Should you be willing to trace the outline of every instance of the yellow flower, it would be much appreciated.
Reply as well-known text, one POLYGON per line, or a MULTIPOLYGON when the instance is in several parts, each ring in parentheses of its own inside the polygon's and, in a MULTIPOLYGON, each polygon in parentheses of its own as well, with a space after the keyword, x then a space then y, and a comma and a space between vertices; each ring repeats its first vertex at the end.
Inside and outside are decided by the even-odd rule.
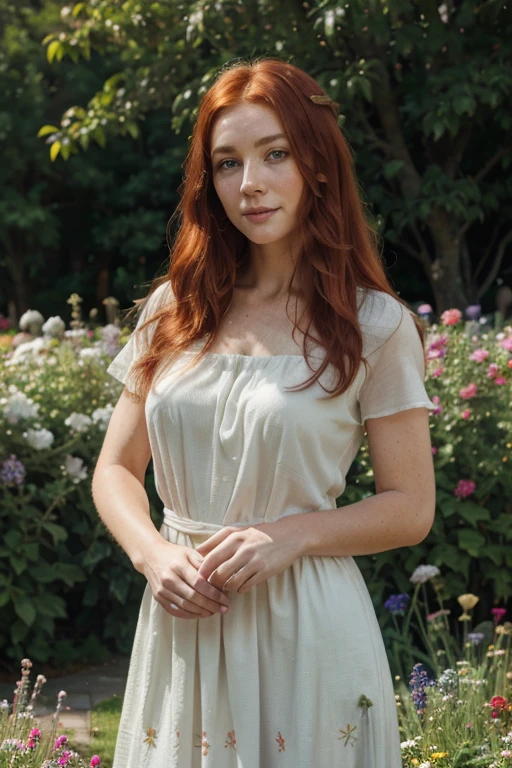
POLYGON ((416 766, 417 765, 419 765, 419 760, 416 758, 412 758, 411 763, 416 766))
POLYGON ((464 612, 471 610, 479 601, 479 597, 476 596, 470 593, 460 595, 457 599, 462 608, 464 612))
POLYGON ((440 759, 446 757, 448 753, 446 752, 434 752, 436 753, 432 753, 431 757, 433 760, 438 759, 440 759))

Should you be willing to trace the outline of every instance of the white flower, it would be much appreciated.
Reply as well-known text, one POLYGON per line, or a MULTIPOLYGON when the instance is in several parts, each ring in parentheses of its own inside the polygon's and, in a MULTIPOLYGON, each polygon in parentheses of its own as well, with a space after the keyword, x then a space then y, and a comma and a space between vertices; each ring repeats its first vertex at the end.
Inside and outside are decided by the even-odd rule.
POLYGON ((75 338, 79 338, 83 337, 87 335, 87 330, 85 329, 75 329, 71 330, 66 330, 64 334, 65 337, 68 338, 74 339, 75 338))
POLYGON ((113 405, 108 405, 105 407, 96 409, 92 414, 92 421, 99 426, 102 431, 105 431, 107 427, 114 409, 113 405))
POLYGON ((101 358, 102 353, 101 349, 97 347, 87 347, 79 350, 79 358, 88 360, 101 358))
POLYGON ((86 479, 88 473, 81 458, 68 455, 65 456, 65 472, 72 480, 76 484, 82 480, 86 479))
POLYGON ((440 574, 439 568, 433 565, 419 565, 414 571, 410 578, 410 582, 414 584, 419 583, 423 584, 440 574))
POLYGON ((28 429, 24 436, 31 447, 36 450, 43 450, 50 447, 54 441, 54 436, 52 432, 46 429, 38 429, 40 430, 28 429))
POLYGON ((414 747, 416 744, 417 743, 413 740, 406 740, 408 741, 401 742, 400 747, 401 745, 401 749, 409 748, 410 747, 414 747))
POLYGON ((53 316, 46 321, 42 327, 42 332, 49 337, 58 338, 63 336, 65 329, 65 322, 58 316, 53 316))
POLYGON ((87 415, 74 412, 68 416, 64 423, 68 426, 75 431, 80 433, 85 431, 91 424, 91 418, 87 415))
POLYGON ((39 337, 19 345, 15 350, 10 361, 12 363, 16 363, 28 356, 32 356, 33 357, 37 355, 48 347, 48 342, 45 338, 39 337))
POLYGON ((34 418, 38 416, 40 406, 36 404, 22 392, 17 391, 9 396, 3 408, 3 413, 7 421, 12 424, 17 424, 20 420, 34 418))
POLYGON ((423 763, 418 767, 421 768, 431 768, 431 762, 429 761, 427 761, 423 763))
POLYGON ((34 334, 39 333, 44 322, 44 318, 41 313, 36 310, 29 310, 20 317, 19 326, 21 330, 34 334))

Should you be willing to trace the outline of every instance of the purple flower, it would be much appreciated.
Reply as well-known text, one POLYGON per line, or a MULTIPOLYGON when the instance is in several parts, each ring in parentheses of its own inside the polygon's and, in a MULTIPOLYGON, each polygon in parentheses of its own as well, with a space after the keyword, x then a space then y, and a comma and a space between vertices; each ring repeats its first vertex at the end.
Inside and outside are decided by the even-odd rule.
POLYGON ((421 304, 417 309, 417 314, 422 315, 428 315, 432 313, 433 311, 431 306, 432 305, 424 303, 426 304, 421 304))
POLYGON ((466 312, 466 317, 470 320, 478 320, 480 316, 481 312, 481 304, 473 304, 475 305, 470 305, 466 307, 465 314, 466 312))
POLYGON ((477 644, 483 640, 485 636, 484 633, 479 632, 475 632, 473 633, 469 633, 467 637, 469 641, 475 644, 477 644))
POLYGON ((435 681, 430 679, 427 671, 423 664, 419 663, 414 665, 413 670, 410 676, 409 685, 409 689, 418 714, 423 714, 427 703, 426 688, 435 685, 435 681))
POLYGON ((407 608, 410 601, 410 596, 406 593, 399 594, 394 594, 389 597, 383 606, 393 614, 403 614, 407 608))
POLYGON ((3 461, 1 470, 0 471, 0 482, 1 482, 8 486, 22 485, 26 472, 24 466, 17 458, 14 454, 11 454, 10 458, 3 461))

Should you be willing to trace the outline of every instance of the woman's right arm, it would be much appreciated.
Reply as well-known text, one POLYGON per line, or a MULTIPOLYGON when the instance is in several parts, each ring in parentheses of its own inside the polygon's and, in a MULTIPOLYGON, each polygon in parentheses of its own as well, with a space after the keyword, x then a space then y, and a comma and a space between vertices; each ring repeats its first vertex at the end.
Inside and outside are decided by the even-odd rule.
POLYGON ((120 397, 112 415, 94 473, 92 484, 93 499, 101 519, 128 556, 137 570, 145 575, 156 599, 169 614, 182 618, 194 618, 211 615, 229 604, 227 596, 196 573, 203 559, 194 549, 169 542, 162 537, 151 520, 149 500, 143 483, 151 455, 143 402, 134 402, 125 389, 120 397), (170 608, 170 601, 178 605, 178 610, 170 608))

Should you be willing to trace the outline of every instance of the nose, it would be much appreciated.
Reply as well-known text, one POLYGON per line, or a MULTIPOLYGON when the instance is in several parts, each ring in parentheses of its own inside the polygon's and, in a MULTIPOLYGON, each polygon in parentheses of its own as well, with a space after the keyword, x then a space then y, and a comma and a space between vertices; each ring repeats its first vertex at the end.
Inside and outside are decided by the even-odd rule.
POLYGON ((243 194, 252 195, 265 192, 265 185, 261 177, 261 174, 259 174, 254 163, 247 163, 244 168, 243 177, 240 190, 243 194))

